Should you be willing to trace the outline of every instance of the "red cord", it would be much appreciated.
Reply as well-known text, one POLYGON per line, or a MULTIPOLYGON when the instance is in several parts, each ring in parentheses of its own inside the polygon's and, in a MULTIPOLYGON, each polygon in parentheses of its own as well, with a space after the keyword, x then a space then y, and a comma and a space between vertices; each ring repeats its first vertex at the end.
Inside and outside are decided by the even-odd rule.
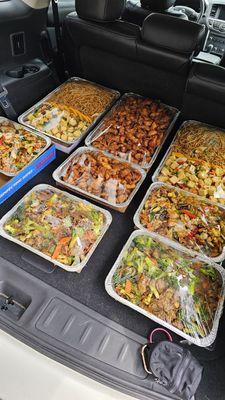
POLYGON ((148 338, 150 344, 151 343, 152 345, 153 341, 153 335, 158 332, 162 332, 166 334, 167 337, 170 342, 173 342, 173 339, 169 332, 166 329, 162 328, 157 328, 155 329, 151 332, 151 333, 148 338))

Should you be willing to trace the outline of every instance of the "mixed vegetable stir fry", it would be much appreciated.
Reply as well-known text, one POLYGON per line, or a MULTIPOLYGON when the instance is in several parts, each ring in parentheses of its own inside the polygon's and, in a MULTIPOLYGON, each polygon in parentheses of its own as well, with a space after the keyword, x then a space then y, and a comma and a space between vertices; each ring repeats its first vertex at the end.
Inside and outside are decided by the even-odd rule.
POLYGON ((25 129, 20 125, 4 118, 1 118, 0 123, 0 170, 4 173, 16 174, 43 151, 47 143, 45 139, 30 132, 25 129))
POLYGON ((214 165, 198 159, 190 158, 180 153, 172 151, 168 156, 160 172, 157 180, 177 186, 182 189, 184 189, 201 196, 205 197, 213 202, 225 204, 225 166, 214 165))
POLYGON ((36 190, 25 196, 23 203, 19 206, 13 215, 8 219, 4 225, 4 230, 10 235, 24 243, 65 265, 69 266, 78 264, 84 260, 86 256, 100 236, 105 224, 105 218, 104 214, 97 210, 90 204, 85 203, 81 200, 78 202, 62 192, 57 191, 50 187, 49 188, 36 190))
POLYGON ((216 311, 220 300, 223 283, 220 273, 212 266, 203 262, 193 259, 186 255, 154 239, 148 235, 140 234, 134 238, 129 248, 123 255, 121 263, 115 272, 112 279, 115 292, 120 296, 180 330, 190 336, 198 339, 205 337, 209 334, 212 328, 216 311))
POLYGON ((176 241, 190 249, 200 252, 209 257, 216 257, 222 254, 225 243, 225 210, 217 206, 204 201, 178 190, 166 186, 162 186, 152 190, 140 213, 140 221, 143 227, 176 241))

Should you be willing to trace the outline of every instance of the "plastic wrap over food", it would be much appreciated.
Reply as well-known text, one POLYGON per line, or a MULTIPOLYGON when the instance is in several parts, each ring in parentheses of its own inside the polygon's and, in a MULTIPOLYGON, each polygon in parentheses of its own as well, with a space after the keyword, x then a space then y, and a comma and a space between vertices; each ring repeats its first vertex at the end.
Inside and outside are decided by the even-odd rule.
POLYGON ((219 318, 221 314, 224 297, 224 276, 223 269, 215 264, 207 263, 197 258, 192 258, 186 253, 181 252, 158 239, 152 234, 139 231, 132 235, 112 270, 106 281, 106 288, 113 297, 131 307, 158 322, 196 344, 202 346, 209 346, 215 339, 219 318), (109 289, 110 281, 114 296, 109 289))
POLYGON ((22 201, 10 216, 5 220, 2 228, 5 233, 23 245, 27 246, 33 251, 42 256, 42 254, 50 260, 58 265, 63 265, 69 267, 73 267, 83 262, 96 243, 101 237, 107 222, 105 212, 101 211, 94 206, 82 200, 47 185, 39 185, 24 197, 22 201))
POLYGON ((172 148, 165 160, 157 178, 158 181, 168 183, 208 199, 213 202, 223 205, 225 204, 225 165, 215 165, 196 158, 191 158, 175 151, 172 148))
POLYGON ((138 168, 135 168, 128 163, 106 155, 100 151, 84 147, 77 150, 61 170, 59 178, 64 182, 83 191, 87 194, 93 195, 113 205, 120 205, 126 202, 137 187, 138 183, 142 180, 143 174, 138 168))
POLYGON ((19 124, 9 120, 3 117, 0 117, 0 172, 7 175, 11 176, 16 175, 19 171, 25 167, 44 151, 49 146, 51 142, 45 138, 30 131, 26 129, 19 124))
POLYGON ((213 202, 220 204, 225 205, 225 131, 221 129, 194 121, 186 121, 178 131, 174 140, 166 157, 161 164, 153 179, 168 183, 206 198, 213 202))
POLYGON ((26 122, 28 122, 34 128, 58 139, 67 142, 73 142, 83 134, 91 124, 91 120, 90 118, 75 110, 71 107, 54 103, 50 101, 46 101, 29 114, 28 114, 26 122))
POLYGON ((181 127, 177 133, 174 143, 174 149, 190 157, 200 159, 207 162, 214 164, 223 165, 225 166, 225 130, 212 126, 195 121, 190 120, 183 123, 181 127))
POLYGON ((150 187, 149 191, 136 215, 134 219, 138 227, 147 229, 176 242, 185 247, 198 253, 199 254, 210 258, 217 262, 221 262, 225 257, 225 209, 216 205, 212 204, 186 192, 160 183, 155 183, 150 187))
POLYGON ((125 94, 103 121, 87 139, 86 144, 90 144, 94 147, 108 152, 127 161, 140 165, 141 167, 148 168, 157 149, 163 142, 165 138, 177 112, 177 110, 163 104, 159 101, 155 101, 149 98, 144 98, 134 94, 125 94))
POLYGON ((82 136, 99 116, 106 111, 119 95, 118 92, 108 89, 88 81, 77 78, 72 78, 63 84, 34 107, 20 117, 21 121, 26 124, 57 139, 66 143, 72 143, 82 136))

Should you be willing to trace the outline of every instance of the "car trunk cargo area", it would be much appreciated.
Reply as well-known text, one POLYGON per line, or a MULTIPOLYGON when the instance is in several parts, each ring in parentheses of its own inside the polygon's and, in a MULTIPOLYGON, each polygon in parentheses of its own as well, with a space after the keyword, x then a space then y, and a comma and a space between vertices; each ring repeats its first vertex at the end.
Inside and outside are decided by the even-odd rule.
MULTIPOLYGON (((15 244, 0 237, 0 292, 13 298, 19 304, 18 309, 8 307, 8 310, 0 309, 0 327, 37 350, 101 382, 141 399, 168 399, 167 392, 146 375, 142 366, 140 351, 141 344, 146 342, 148 333, 157 326, 154 322, 112 299, 105 291, 104 282, 107 275, 127 239, 134 229, 133 216, 151 182, 151 177, 162 157, 175 132, 181 121, 178 121, 145 181, 124 214, 111 210, 113 223, 81 274, 66 272, 15 244)), ((203 377, 195 400, 224 400, 225 386, 224 374, 225 360, 224 333, 225 320, 222 316, 216 341, 210 349, 205 349, 192 345, 188 347, 204 367, 203 377)), ((58 151, 56 160, 1 206, 1 218, 26 193, 36 184, 47 183, 56 186, 51 174, 67 156, 58 151)), ((173 334, 174 339, 178 342, 183 339, 173 334)))

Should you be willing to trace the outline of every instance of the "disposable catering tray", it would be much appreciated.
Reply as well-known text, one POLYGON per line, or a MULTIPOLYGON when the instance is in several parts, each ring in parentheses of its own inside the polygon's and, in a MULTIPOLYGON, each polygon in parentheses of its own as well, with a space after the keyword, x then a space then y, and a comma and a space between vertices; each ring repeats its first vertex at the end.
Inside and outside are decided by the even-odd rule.
MULTIPOLYGON (((152 166, 156 159, 168 136, 172 130, 177 119, 179 115, 179 110, 173 107, 167 105, 158 101, 154 102, 160 104, 163 108, 171 113, 172 119, 167 129, 166 130, 161 142, 160 145, 156 146, 154 153, 151 157, 150 162, 144 162, 138 163, 131 159, 131 152, 122 154, 123 153, 116 154, 109 151, 111 150, 106 148, 104 149, 100 149, 110 154, 112 154, 128 162, 132 161, 133 163, 138 165, 147 170, 152 166)), ((137 94, 131 93, 125 93, 105 116, 101 122, 95 127, 85 139, 85 145, 95 147, 95 140, 107 133, 111 125, 105 128, 104 128, 107 123, 107 120, 118 113, 118 109, 120 108, 122 104, 126 103, 127 99, 132 98, 147 99, 142 96, 137 94)), ((138 149, 137 143, 135 143, 135 149, 138 149)), ((142 143, 139 143, 140 147, 142 146, 142 143)), ((124 132, 124 136, 126 136, 126 132, 124 132)))
MULTIPOLYGON (((114 102, 120 97, 120 93, 118 91, 110 89, 96 83, 80 78, 76 77, 72 77, 51 92, 41 100, 18 117, 19 122, 26 126, 30 128, 34 128, 28 119, 28 115, 33 113, 39 109, 43 104, 51 100, 52 96, 57 93, 69 83, 86 82, 94 86, 105 90, 113 95, 112 100, 108 105, 103 112, 99 114, 94 118, 92 123, 88 126, 86 130, 82 132, 78 138, 74 140, 65 140, 58 138, 50 133, 46 130, 37 130, 45 135, 49 136, 59 149, 63 151, 68 152, 74 149, 91 130, 95 125, 95 124, 99 122, 102 117, 111 107, 114 102)), ((64 106, 70 107, 70 105, 65 102, 64 106)), ((54 127, 57 126, 57 117, 54 127)))
MULTIPOLYGON (((207 162, 211 162, 207 157, 211 156, 213 160, 212 162, 215 162, 215 157, 217 160, 218 153, 224 154, 225 150, 225 129, 219 128, 215 126, 194 120, 187 120, 182 123, 180 127, 177 131, 171 144, 175 146, 182 146, 181 152, 185 151, 184 155, 187 155, 194 158, 198 158, 203 160, 207 162), (188 135, 192 137, 187 140, 188 135), (179 138, 181 139, 179 142, 179 138)), ((224 158, 225 161, 225 155, 224 158)))
MULTIPOLYGON (((211 201, 214 204, 224 207, 225 205, 225 193, 223 189, 221 193, 220 192, 220 187, 221 185, 219 184, 213 194, 213 199, 206 196, 199 193, 193 193, 193 190, 197 189, 196 188, 196 184, 192 187, 194 188, 185 187, 181 187, 177 184, 173 184, 170 180, 169 184, 170 184, 177 188, 183 189, 193 194, 196 194, 203 199, 207 199, 211 201), (218 192, 218 197, 215 196, 216 192, 218 192), (221 199, 221 203, 216 199, 221 199)), ((161 161, 158 167, 154 173, 152 177, 152 181, 155 182, 163 182, 167 183, 167 181, 164 181, 160 180, 160 174, 167 161, 167 159, 171 156, 173 152, 177 153, 174 149, 173 144, 171 144, 165 155, 161 161)), ((183 156, 186 157, 190 162, 190 164, 195 163, 200 163, 202 162, 198 160, 187 156, 183 156)), ((224 180, 223 176, 222 179, 224 180)), ((204 160, 203 163, 205 163, 204 160)))
POLYGON ((112 298, 181 336, 189 342, 201 347, 208 347, 215 341, 217 334, 220 318, 222 314, 225 292, 225 271, 220 265, 209 262, 199 257, 193 258, 189 252, 181 252, 178 246, 172 245, 165 239, 159 238, 157 234, 148 232, 144 230, 138 230, 132 233, 105 280, 105 289, 112 298), (146 252, 146 247, 142 247, 143 243, 156 248, 155 259, 151 259, 146 252), (135 304, 131 302, 136 297, 135 285, 141 292, 142 285, 146 286, 142 291, 142 296, 135 304), (133 249, 138 243, 139 249, 135 254, 138 258, 131 260, 134 256, 133 249), (199 295, 199 285, 208 284, 206 290, 201 287, 202 291, 199 295), (162 252, 165 258, 162 260, 157 250, 159 247, 162 252), (142 308, 139 304, 144 302, 147 293, 146 307, 142 308), (172 256, 174 254, 173 262, 167 263, 167 258, 172 256), (194 287, 193 281, 196 277, 196 273, 200 275, 194 287), (213 305, 211 296, 215 296, 213 301, 215 301, 213 309, 209 308, 213 305), (137 286, 137 279, 143 280, 137 286), (159 279, 161 281, 160 286, 156 286, 159 279), (154 276, 159 269, 160 274, 154 276), (129 258, 129 263, 126 263, 126 258, 129 258), (179 320, 179 325, 173 323, 179 320), (210 296, 206 296, 209 289, 210 296), (168 322, 168 315, 172 322, 168 322), (126 273, 123 272, 126 264, 126 273), (153 299, 154 305, 150 304, 153 299), (150 306, 151 311, 146 309, 150 306), (142 268, 142 272, 137 269, 142 268), (134 275, 138 274, 138 278, 134 275))
MULTIPOLYGON (((188 198, 193 198, 197 200, 199 204, 209 205, 208 216, 203 213, 202 219, 203 217, 204 224, 210 228, 210 222, 208 221, 208 217, 212 211, 212 207, 218 208, 222 214, 222 218, 225 217, 225 211, 222 206, 218 206, 210 202, 209 201, 189 192, 170 185, 166 184, 162 182, 156 182, 151 185, 148 190, 136 212, 134 216, 134 222, 137 228, 148 231, 154 232, 154 228, 152 231, 143 225, 140 218, 143 209, 147 201, 153 192, 161 188, 167 189, 171 192, 177 193, 188 198)), ((216 262, 221 263, 225 258, 225 243, 221 252, 218 256, 213 257, 206 254, 206 250, 204 253, 204 246, 199 247, 199 251, 193 249, 197 244, 194 239, 194 238, 190 240, 191 244, 189 247, 181 244, 177 239, 171 239, 167 236, 156 232, 159 238, 163 239, 166 238, 168 242, 173 246, 174 242, 181 251, 191 251, 193 254, 193 256, 205 257, 211 262, 216 262)), ((189 236, 192 229, 189 222, 187 222, 186 227, 189 231, 189 236)), ((177 222, 178 227, 178 231, 183 227, 183 223, 180 221, 177 222)), ((153 206, 157 207, 157 203, 152 203, 153 206)), ((215 227, 216 230, 218 230, 218 223, 215 227)), ((201 209, 198 208, 198 211, 201 212, 201 209)), ((203 241, 207 242, 207 238, 203 241)), ((163 225, 163 219, 162 222, 163 225)))
MULTIPOLYGON (((107 211, 103 209, 77 197, 54 187, 46 184, 39 184, 30 190, 9 212, 4 215, 0 221, 0 235, 9 240, 40 256, 65 270, 69 272, 81 272, 81 271, 87 263, 109 227, 112 221, 111 214, 107 211), (4 226, 11 218, 25 203, 28 198, 31 194, 45 191, 46 190, 50 190, 53 194, 60 194, 69 199, 76 204, 76 203, 84 207, 86 206, 90 206, 91 210, 99 212, 103 215, 104 221, 99 235, 95 241, 91 246, 90 249, 84 257, 83 260, 77 263, 74 262, 72 265, 65 264, 47 255, 43 252, 27 244, 6 232, 4 226)), ((80 239, 79 234, 76 234, 78 246, 82 249, 83 246, 80 239)), ((88 217, 86 217, 86 224, 88 227, 88 217)), ((85 232, 86 227, 80 228, 85 232)), ((52 218, 54 224, 54 217, 49 216, 52 218)), ((40 210, 41 215, 42 210, 40 210)), ((69 212, 67 216, 69 216, 69 212)))
MULTIPOLYGON (((172 142, 157 168, 152 177, 152 181, 155 182, 160 181, 159 176, 168 159, 172 154, 173 152, 177 154, 181 157, 183 155, 194 167, 194 164, 199 164, 211 166, 214 170, 213 173, 215 173, 215 170, 223 168, 225 174, 225 162, 223 167, 221 163, 216 163, 216 164, 206 161, 206 152, 202 160, 200 153, 193 155, 188 155, 188 148, 184 155, 181 150, 180 154, 176 143, 178 136, 183 128, 191 124, 197 124, 204 127, 212 129, 212 136, 215 130, 225 134, 225 131, 220 128, 217 128, 213 126, 201 123, 197 121, 190 120, 184 122, 179 129, 176 134, 172 142)), ((193 184, 193 188, 189 188, 186 181, 185 183, 185 187, 181 187, 177 184, 170 181, 168 183, 177 187, 185 190, 192 193, 197 194, 204 199, 207 199, 220 206, 225 206, 225 191, 222 187, 221 184, 225 185, 224 173, 221 176, 219 181, 213 193, 211 198, 206 195, 197 192, 197 193, 194 192, 197 186, 195 181, 193 184), (221 202, 216 200, 220 198, 221 202)), ((204 143, 197 145, 198 153, 201 146, 210 152, 211 142, 204 143)), ((205 185, 202 186, 202 189, 207 189, 207 181, 205 181, 205 185)), ((209 178, 208 173, 202 180, 209 178)), ((191 174, 194 175, 194 172, 190 170, 191 174)), ((216 139, 215 138, 212 147, 215 143, 216 139)), ((225 144, 225 135, 224 137, 224 146, 225 144)), ((162 181, 166 183, 168 181, 162 181)))
MULTIPOLYGON (((29 128, 25 128, 25 127, 19 124, 4 117, 0 117, 0 130, 2 124, 5 123, 12 125, 13 129, 18 130, 18 129, 23 130, 25 137, 26 135, 26 131, 29 135, 33 135, 34 141, 38 138, 42 138, 45 143, 45 145, 41 148, 39 152, 33 155, 28 163, 14 172, 8 172, 3 169, 0 168, 0 173, 8 177, 13 177, 15 176, 25 168, 31 165, 33 161, 46 151, 47 149, 51 144, 51 139, 29 128)), ((12 143, 17 145, 16 149, 14 145, 11 152, 11 154, 14 148, 16 152, 18 148, 18 142, 13 141, 12 143)), ((2 157, 1 154, 2 152, 1 147, 1 143, 0 146, 0 158, 2 157)), ((12 159, 11 164, 13 164, 15 158, 11 157, 12 159)), ((19 141, 21 140, 18 134, 18 137, 19 141)), ((3 157, 5 154, 4 152, 3 157)))
MULTIPOLYGON (((134 164, 128 163, 110 154, 101 151, 89 146, 90 147, 81 147, 71 154, 68 159, 63 162, 53 173, 53 177, 57 184, 72 191, 79 193, 102 204, 107 206, 120 212, 125 212, 127 208, 143 182, 146 176, 146 172, 138 166, 134 164), (68 183, 62 179, 63 176, 66 172, 68 167, 73 164, 73 160, 82 155, 89 154, 89 153, 94 154, 101 155, 111 160, 115 160, 122 164, 126 167, 132 170, 140 172, 140 179, 137 183, 135 187, 131 192, 127 200, 118 204, 116 201, 104 199, 103 197, 96 195, 91 192, 82 189, 78 186, 68 183)), ((113 191, 110 196, 115 198, 117 193, 117 189, 119 185, 117 181, 113 185, 112 189, 109 190, 113 191)), ((88 175, 87 179, 92 179, 91 175, 90 173, 90 178, 88 175)), ((111 179, 111 181, 115 181, 115 179, 111 179)), ((104 180, 102 184, 104 187, 104 180)), ((110 179, 108 181, 110 184, 110 179)))

